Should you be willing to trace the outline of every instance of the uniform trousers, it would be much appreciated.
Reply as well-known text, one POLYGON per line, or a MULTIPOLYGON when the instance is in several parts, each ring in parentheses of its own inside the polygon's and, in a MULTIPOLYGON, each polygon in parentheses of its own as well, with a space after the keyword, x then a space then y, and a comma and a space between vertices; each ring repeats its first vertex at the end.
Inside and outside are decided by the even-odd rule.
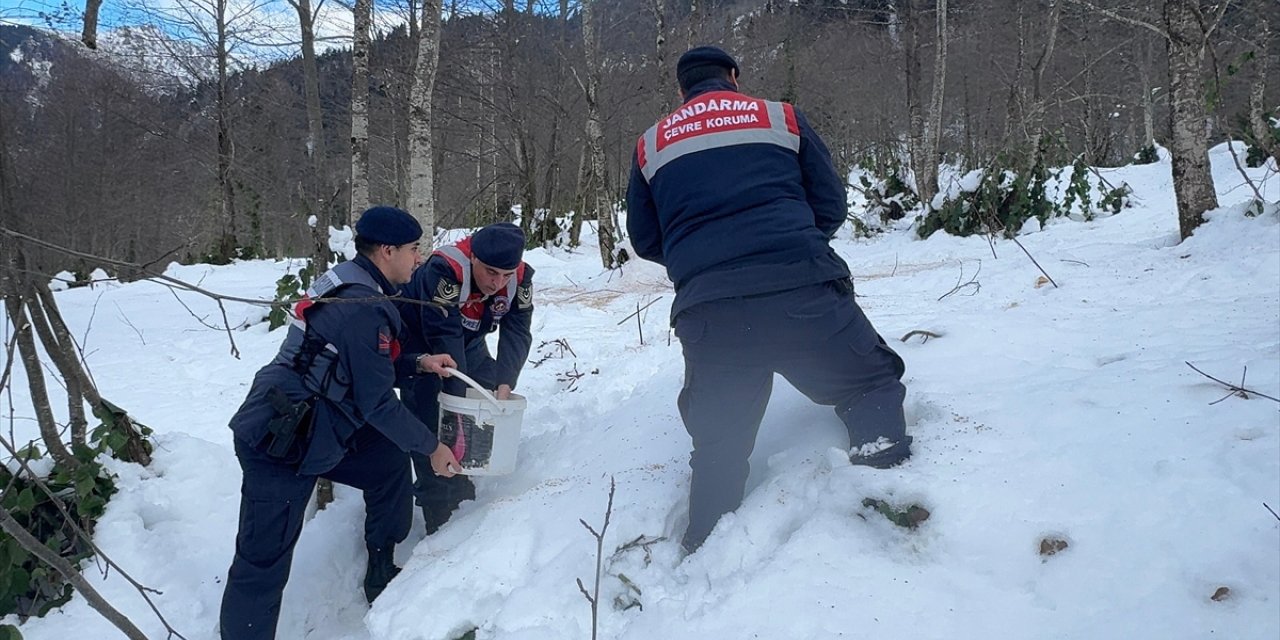
POLYGON ((771 392, 775 372, 817 404, 832 406, 847 429, 852 448, 883 438, 896 442, 905 438, 903 360, 881 339, 847 288, 832 282, 754 296, 722 299, 697 304, 679 313, 674 330, 681 341, 685 363, 684 385, 678 400, 679 410, 692 441, 689 525, 683 541, 686 551, 698 548, 723 515, 740 506, 749 472, 749 460, 771 392))
POLYGON ((289 576, 294 548, 300 536, 306 507, 317 479, 321 477, 362 490, 366 508, 365 541, 369 548, 390 548, 407 537, 412 520, 412 494, 408 456, 372 426, 367 425, 357 430, 346 455, 333 469, 319 475, 298 475, 296 465, 284 464, 240 440, 235 440, 235 450, 243 471, 239 525, 234 558, 227 579, 220 616, 220 627, 223 640, 269 640, 274 638, 284 588, 289 576))

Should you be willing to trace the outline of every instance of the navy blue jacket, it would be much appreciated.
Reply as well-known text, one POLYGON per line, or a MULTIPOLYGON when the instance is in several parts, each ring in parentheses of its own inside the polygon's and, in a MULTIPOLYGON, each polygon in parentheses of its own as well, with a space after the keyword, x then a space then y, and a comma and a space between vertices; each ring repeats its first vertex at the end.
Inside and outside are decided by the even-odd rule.
POLYGON ((835 169, 828 149, 800 112, 788 104, 760 100, 740 93, 726 80, 707 80, 691 88, 684 105, 649 129, 637 143, 627 195, 627 228, 633 249, 641 257, 664 265, 677 291, 671 317, 700 302, 772 292, 849 277, 849 269, 828 242, 847 217, 846 185, 835 169))
MULTIPOLYGON (((379 290, 357 282, 337 289, 331 296, 340 299, 370 299, 359 303, 314 303, 305 313, 308 330, 335 347, 337 361, 330 384, 315 390, 291 366, 292 356, 285 353, 296 334, 287 338, 279 356, 257 372, 247 397, 229 424, 237 439, 257 448, 268 435, 267 425, 276 414, 266 394, 274 386, 284 392, 291 402, 317 397, 310 445, 298 468, 299 474, 318 475, 333 468, 344 456, 356 430, 368 425, 379 431, 405 452, 433 453, 439 444, 430 429, 415 417, 394 394, 393 386, 416 368, 414 353, 398 354, 402 323, 398 310, 384 295, 394 295, 397 291, 368 259, 359 255, 353 262, 369 274, 379 290)), ((302 331, 291 325, 289 332, 302 331)))
MULTIPOLYGON (((405 322, 405 346, 407 350, 451 355, 464 373, 468 373, 465 353, 489 333, 500 329, 494 383, 510 385, 514 389, 531 348, 532 292, 533 267, 522 263, 513 277, 517 279, 514 298, 503 291, 486 298, 475 288, 473 279, 468 292, 461 292, 462 283, 458 268, 446 257, 437 252, 415 271, 411 281, 404 289, 405 298, 438 302, 448 311, 446 315, 437 307, 398 303, 405 322)), ((444 378, 444 391, 452 395, 465 395, 465 383, 455 378, 444 378)), ((469 255, 469 238, 457 244, 469 255)))

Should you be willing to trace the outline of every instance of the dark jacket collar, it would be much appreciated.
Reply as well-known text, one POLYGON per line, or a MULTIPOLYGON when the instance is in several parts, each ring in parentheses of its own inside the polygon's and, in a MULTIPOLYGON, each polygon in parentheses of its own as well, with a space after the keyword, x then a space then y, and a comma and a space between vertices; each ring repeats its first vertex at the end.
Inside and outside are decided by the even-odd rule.
POLYGON ((723 79, 713 78, 702 81, 690 88, 686 95, 685 103, 703 94, 715 91, 724 91, 739 92, 732 82, 723 79))
POLYGON ((363 255, 357 255, 352 261, 366 271, 378 284, 384 294, 390 296, 399 294, 399 287, 392 285, 377 266, 367 257, 363 255))

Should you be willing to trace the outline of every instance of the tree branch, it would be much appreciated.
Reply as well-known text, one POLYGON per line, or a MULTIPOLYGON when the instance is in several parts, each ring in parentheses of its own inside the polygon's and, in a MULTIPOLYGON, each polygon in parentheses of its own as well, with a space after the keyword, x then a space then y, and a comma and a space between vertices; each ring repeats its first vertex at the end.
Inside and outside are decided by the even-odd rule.
POLYGON ((1085 0, 1066 0, 1069 2, 1083 6, 1113 20, 1142 28, 1147 29, 1157 34, 1162 38, 1168 40, 1169 36, 1165 30, 1154 24, 1135 18, 1121 14, 1109 9, 1097 6, 1085 0))

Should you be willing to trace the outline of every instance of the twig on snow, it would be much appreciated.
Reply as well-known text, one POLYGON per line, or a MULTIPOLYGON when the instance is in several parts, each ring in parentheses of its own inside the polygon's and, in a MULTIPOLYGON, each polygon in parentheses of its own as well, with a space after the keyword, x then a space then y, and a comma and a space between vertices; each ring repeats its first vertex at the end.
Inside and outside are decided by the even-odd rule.
POLYGON ((938 302, 951 295, 971 286, 973 287, 973 292, 967 295, 976 295, 980 290, 981 284, 975 280, 982 269, 982 263, 979 259, 978 269, 971 277, 968 282, 962 282, 964 274, 964 265, 962 260, 960 263, 960 273, 957 279, 956 287, 939 297, 938 302))
POLYGON ((1190 362, 1184 361, 1186 365, 1202 375, 1226 387, 1230 391, 1227 395, 1220 399, 1209 404, 1216 404, 1234 395, 1246 399, 1250 398, 1248 394, 1252 394, 1280 403, 1280 399, 1252 390, 1248 389, 1243 386, 1247 372, 1247 367, 1244 368, 1244 372, 1240 385, 1229 383, 1208 374, 1191 364, 1190 362))

